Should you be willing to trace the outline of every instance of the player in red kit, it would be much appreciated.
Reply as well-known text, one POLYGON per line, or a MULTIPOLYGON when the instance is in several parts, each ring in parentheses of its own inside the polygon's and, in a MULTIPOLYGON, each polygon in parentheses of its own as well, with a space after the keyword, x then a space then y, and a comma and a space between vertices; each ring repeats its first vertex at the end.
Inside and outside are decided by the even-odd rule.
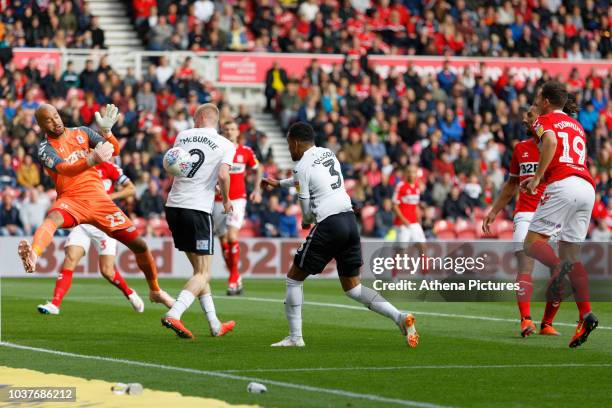
MULTIPOLYGON (((531 296, 533 292, 532 277, 534 266, 534 260, 526 255, 523 249, 523 243, 546 184, 542 182, 538 187, 535 194, 529 194, 524 191, 519 191, 519 186, 521 182, 535 175, 539 159, 539 150, 534 137, 517 143, 514 149, 509 168, 509 176, 499 196, 494 203, 492 208, 483 221, 482 229, 485 233, 490 234, 490 226, 494 221, 498 213, 519 193, 515 208, 513 220, 514 224, 513 238, 515 254, 518 266, 517 282, 520 288, 517 292, 517 301, 521 319, 521 336, 526 337, 536 332, 536 327, 531 317, 531 296)), ((544 315, 542 320, 539 335, 560 335, 551 325, 559 308, 560 301, 550 299, 546 304, 544 315)), ((528 135, 534 136, 531 127, 537 117, 537 108, 533 105, 525 114, 523 122, 528 135)))
POLYGON ((587 167, 586 134, 580 123, 562 111, 568 99, 566 86, 554 80, 544 84, 535 101, 540 115, 534 123, 533 128, 540 145, 540 156, 537 170, 534 176, 521 182, 521 187, 531 194, 536 194, 540 183, 544 181, 548 183, 532 220, 524 244, 525 253, 551 268, 553 276, 548 291, 558 299, 562 280, 567 275, 571 283, 575 299, 579 312, 579 320, 576 331, 569 344, 571 348, 579 346, 587 340, 589 335, 598 326, 598 320, 592 312, 589 298, 588 275, 579 258, 581 243, 585 240, 595 199, 595 184, 587 167), (559 247, 559 257, 548 243, 549 238, 558 233, 559 247))
MULTIPOLYGON (((117 241, 93 225, 81 224, 72 229, 65 243, 65 258, 56 282, 52 301, 45 304, 38 305, 37 309, 42 314, 59 315, 60 307, 63 299, 70 289, 72 282, 73 272, 89 249, 92 242, 98 253, 100 273, 112 284, 120 290, 128 300, 136 312, 140 313, 144 312, 144 303, 137 293, 131 288, 127 284, 119 271, 115 266, 115 259, 117 252, 117 241)), ((95 166, 107 193, 112 200, 119 200, 135 195, 135 186, 117 165, 107 162, 103 162, 95 166), (121 191, 115 191, 115 186, 122 186, 121 191)))
POLYGON ((420 210, 419 206, 420 200, 420 191, 417 179, 417 167, 411 164, 405 171, 405 181, 400 181, 396 186, 393 198, 395 215, 394 224, 397 229, 397 240, 400 242, 407 242, 424 243, 426 240, 423 230, 420 224, 420 210))
POLYGON ((253 152, 249 147, 238 143, 240 132, 237 125, 234 121, 227 121, 223 127, 223 135, 236 145, 236 149, 233 164, 230 170, 230 186, 229 195, 233 208, 233 212, 229 214, 224 213, 222 201, 220 194, 216 195, 213 211, 214 231, 219 238, 223 252, 223 256, 229 271, 227 295, 240 295, 243 290, 242 280, 238 271, 238 266, 240 258, 240 250, 238 240, 239 231, 243 223, 246 211, 247 194, 245 181, 245 177, 247 168, 256 170, 257 176, 254 189, 249 198, 252 202, 257 203, 261 202, 260 184, 263 172, 253 152))
MULTIPOLYGON (((421 254, 425 254, 425 246, 426 238, 420 223, 421 221, 421 215, 419 206, 420 200, 420 191, 417 178, 418 170, 415 165, 409 165, 405 171, 405 180, 398 183, 395 189, 393 197, 394 209, 395 214, 394 223, 397 232, 396 241, 399 243, 415 243, 421 254)), ((426 273, 426 268, 423 268, 422 273, 426 273)), ((397 272, 394 269, 393 273, 394 277, 397 272)))

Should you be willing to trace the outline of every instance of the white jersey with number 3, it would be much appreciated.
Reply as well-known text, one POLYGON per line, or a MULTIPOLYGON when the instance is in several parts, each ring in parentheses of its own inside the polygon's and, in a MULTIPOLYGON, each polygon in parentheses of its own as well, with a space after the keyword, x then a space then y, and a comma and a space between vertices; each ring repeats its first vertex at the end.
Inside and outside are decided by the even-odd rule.
POLYGON ((216 185, 221 164, 232 165, 235 152, 235 145, 224 137, 218 134, 217 130, 213 128, 193 128, 179 133, 175 141, 174 147, 180 147, 190 153, 194 162, 191 171, 184 177, 175 177, 165 206, 191 209, 212 213, 216 185))
POLYGON ((329 216, 352 210, 351 200, 345 189, 344 181, 339 162, 334 153, 330 149, 313 146, 304 153, 294 170, 294 179, 298 185, 300 199, 309 199, 311 211, 316 218, 317 224, 329 216))

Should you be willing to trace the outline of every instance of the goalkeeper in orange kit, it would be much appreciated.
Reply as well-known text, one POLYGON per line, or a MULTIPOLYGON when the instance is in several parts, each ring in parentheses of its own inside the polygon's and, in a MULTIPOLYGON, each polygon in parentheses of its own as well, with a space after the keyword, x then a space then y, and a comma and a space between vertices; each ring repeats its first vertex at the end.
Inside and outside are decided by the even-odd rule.
POLYGON ((146 277, 150 292, 150 300, 171 307, 174 302, 173 298, 159 288, 157 277, 157 269, 154 259, 145 242, 139 235, 129 218, 119 209, 106 192, 101 179, 94 167, 98 163, 109 161, 119 153, 119 143, 110 130, 119 117, 118 108, 113 105, 107 105, 104 116, 97 112, 95 118, 101 134, 87 127, 65 128, 57 110, 52 105, 43 104, 36 111, 37 122, 46 136, 41 143, 39 150, 39 158, 45 169, 55 183, 58 196, 57 200, 48 213, 44 221, 35 233, 31 244, 25 239, 19 243, 18 252, 27 273, 35 272, 38 257, 42 254, 50 243, 56 230, 60 228, 71 228, 80 224, 91 224, 127 246, 135 255, 137 264, 146 277))

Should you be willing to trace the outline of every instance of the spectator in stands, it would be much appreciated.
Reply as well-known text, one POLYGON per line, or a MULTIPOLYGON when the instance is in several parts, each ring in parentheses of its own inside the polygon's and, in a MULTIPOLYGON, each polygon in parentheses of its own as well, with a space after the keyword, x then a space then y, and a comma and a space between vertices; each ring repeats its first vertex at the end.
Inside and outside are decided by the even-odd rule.
POLYGON ((97 48, 102 49, 106 48, 105 45, 105 35, 103 30, 99 26, 98 17, 91 17, 91 24, 90 28, 92 43, 92 48, 97 48))
POLYGON ((26 155, 23 162, 19 167, 16 173, 16 178, 17 182, 21 187, 28 188, 35 187, 40 184, 40 171, 37 165, 33 161, 32 155, 26 155))
POLYGON ((0 236, 23 236, 24 234, 22 222, 21 222, 19 210, 13 205, 13 198, 10 192, 5 192, 2 197, 2 206, 0 209, 0 236))
POLYGON ((293 81, 288 81, 288 82, 280 97, 280 122, 282 130, 287 130, 291 122, 295 120, 296 116, 301 104, 301 100, 297 92, 297 84, 293 81))
POLYGON ((50 201, 46 195, 42 194, 36 188, 31 188, 26 191, 24 200, 21 206, 20 213, 20 217, 23 227, 25 235, 31 235, 43 222, 47 211, 50 205, 50 201))
POLYGON ((167 82, 172 76, 174 73, 174 69, 169 66, 168 58, 166 56, 162 56, 159 61, 159 65, 155 68, 157 81, 161 86, 165 86, 167 82))
MULTIPOLYGON (((285 70, 279 66, 278 61, 274 61, 272 67, 267 71, 266 78, 265 94, 266 98, 266 106, 265 108, 269 113, 272 109, 272 101, 284 91, 287 83, 287 75, 285 70)), ((276 110, 280 108, 275 105, 276 110)))
POLYGON ((7 187, 13 187, 13 188, 17 186, 17 177, 15 171, 13 167, 11 155, 8 153, 4 153, 2 156, 2 163, 0 167, 0 186, 3 190, 7 187))
POLYGON ((461 218, 468 219, 469 206, 467 198, 460 190, 458 186, 453 186, 448 196, 444 202, 442 208, 442 215, 443 219, 451 220, 455 220, 461 218))
POLYGON ((138 105, 141 110, 153 113, 157 113, 157 100, 156 96, 153 92, 152 85, 150 82, 145 82, 142 87, 139 91, 136 96, 136 101, 138 105))
POLYGON ((261 223, 261 235, 265 237, 279 237, 280 235, 279 227, 281 218, 284 214, 283 209, 279 202, 278 196, 273 195, 268 198, 267 208, 266 206, 260 215, 261 223))
POLYGON ((61 79, 64 84, 69 88, 77 88, 80 84, 80 80, 79 76, 74 69, 74 65, 73 61, 67 61, 66 68, 62 74, 61 79))
POLYGON ((139 205, 137 210, 137 214, 142 217, 147 218, 156 217, 160 217, 164 212, 164 201, 160 194, 158 185, 155 181, 151 180, 148 184, 148 189, 144 192, 140 198, 139 205))
POLYGON ((393 223, 395 215, 393 209, 393 204, 391 198, 385 198, 382 203, 381 207, 379 209, 376 213, 375 220, 375 228, 374 235, 379 238, 384 238, 393 228, 393 223))

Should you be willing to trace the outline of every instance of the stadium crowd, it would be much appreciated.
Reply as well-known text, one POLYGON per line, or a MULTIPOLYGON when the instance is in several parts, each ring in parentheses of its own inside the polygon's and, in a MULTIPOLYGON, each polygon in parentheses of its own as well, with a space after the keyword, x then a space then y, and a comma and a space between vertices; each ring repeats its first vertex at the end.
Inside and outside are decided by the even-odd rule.
MULTIPOLYGON (((521 121, 540 84, 551 78, 547 72, 538 80, 519 81, 507 71, 495 80, 477 75, 469 69, 454 71, 447 63, 437 75, 418 76, 413 66, 408 66, 405 73, 392 72, 386 79, 381 78, 364 58, 347 58, 343 66, 334 66, 331 72, 324 71, 314 59, 303 77, 290 79, 277 64, 268 71, 267 93, 270 106, 276 113, 283 129, 295 120, 308 121, 317 131, 317 144, 326 146, 338 154, 355 206, 360 209, 364 233, 384 237, 391 231, 393 219, 392 198, 394 187, 402 177, 402 171, 409 163, 420 167, 419 177, 423 223, 426 235, 469 238, 479 236, 480 221, 504 184, 514 144, 529 137, 521 121)), ((563 78, 577 98, 577 116, 588 134, 588 148, 591 171, 598 183, 598 198, 593 216, 596 224, 602 224, 601 231, 612 229, 612 144, 609 139, 612 129, 612 71, 605 77, 598 77, 593 70, 586 78, 580 78, 575 69, 568 78, 563 78)), ((512 224, 501 222, 499 236, 511 237, 512 224)), ((505 215, 511 219, 511 207, 505 215)))
POLYGON ((497 0, 493 1, 461 0, 304 0, 220 1, 204 0, 173 2, 166 0, 132 0, 133 19, 150 50, 192 50, 339 53, 352 55, 385 54, 479 56, 510 56, 566 58, 572 60, 610 58, 611 46, 610 28, 612 17, 612 6, 605 0, 570 1, 552 0, 497 0))
MULTIPOLYGON (((392 198, 394 187, 408 164, 418 164, 422 198, 423 226, 427 235, 470 237, 477 233, 474 227, 497 195, 504 181, 513 145, 527 136, 521 122, 522 113, 547 75, 538 81, 517 82, 507 72, 495 81, 477 76, 469 70, 456 73, 447 67, 434 76, 418 77, 411 66, 404 74, 382 79, 367 65, 367 60, 348 57, 344 64, 327 73, 314 60, 302 78, 291 79, 284 75, 283 90, 272 94, 270 103, 284 129, 294 120, 310 121, 317 133, 317 143, 328 147, 338 154, 350 194, 360 214, 364 234, 392 238, 392 198), (442 230, 440 219, 453 230, 442 230)), ((284 177, 274 162, 268 137, 257 130, 246 106, 232 107, 225 103, 223 93, 199 76, 187 57, 177 69, 168 69, 168 61, 162 57, 139 82, 131 71, 122 76, 116 73, 103 56, 98 63, 89 60, 82 72, 76 72, 70 62, 63 72, 52 69, 43 77, 32 65, 21 71, 9 63, 0 84, 0 185, 3 191, 0 213, 0 233, 6 235, 28 234, 39 224, 50 201, 54 199, 50 178, 42 171, 37 157, 38 129, 33 114, 40 101, 47 99, 59 109, 67 126, 92 125, 93 114, 106 103, 115 103, 124 114, 113 130, 122 142, 121 165, 125 173, 136 184, 137 196, 121 203, 122 208, 150 235, 168 234, 163 217, 163 204, 170 185, 161 165, 162 157, 178 132, 191 126, 191 114, 200 103, 211 101, 221 106, 222 122, 234 118, 239 125, 243 142, 252 147, 270 177, 284 177)), ((580 105, 578 116, 589 135, 589 163, 598 183, 598 197, 593 219, 601 225, 602 234, 612 227, 612 144, 609 139, 612 128, 611 73, 606 77, 578 78, 573 73, 568 81, 580 105)), ((249 206, 245 235, 294 236, 299 235, 299 209, 293 189, 273 194, 266 193, 262 204, 249 206)), ((276 78, 275 67, 268 77, 276 78)), ((511 216, 510 207, 504 216, 511 216)))
POLYGON ((52 0, 40 1, 11 0, 7 1, 0 1, 0 49, 7 49, 13 47, 68 48, 105 48, 105 39, 104 32, 99 25, 98 18, 90 14, 86 1, 78 0, 52 0))

